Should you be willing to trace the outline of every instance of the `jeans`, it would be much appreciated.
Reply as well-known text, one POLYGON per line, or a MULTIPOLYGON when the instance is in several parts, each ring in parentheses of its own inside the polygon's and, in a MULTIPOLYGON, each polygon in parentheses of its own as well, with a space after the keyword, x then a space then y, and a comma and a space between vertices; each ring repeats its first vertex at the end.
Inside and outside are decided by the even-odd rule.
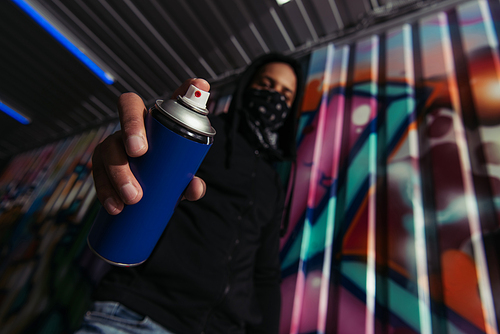
POLYGON ((150 319, 149 317, 141 315, 116 302, 94 302, 91 309, 86 313, 81 328, 74 334, 161 334, 174 334, 150 319))

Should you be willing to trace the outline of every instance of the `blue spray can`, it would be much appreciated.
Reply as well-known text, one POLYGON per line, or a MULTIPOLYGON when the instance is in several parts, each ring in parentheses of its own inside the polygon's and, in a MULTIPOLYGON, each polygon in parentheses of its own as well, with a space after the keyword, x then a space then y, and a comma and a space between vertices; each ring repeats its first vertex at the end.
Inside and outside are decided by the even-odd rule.
POLYGON ((149 146, 147 153, 138 158, 129 158, 130 167, 143 189, 143 197, 137 204, 126 206, 120 214, 113 216, 101 208, 88 235, 87 242, 91 250, 108 263, 120 266, 133 266, 141 264, 148 258, 166 227, 183 192, 193 177, 213 142, 215 132, 208 119, 206 105, 209 94, 191 85, 185 95, 169 101, 157 100, 145 119, 146 132, 149 146))

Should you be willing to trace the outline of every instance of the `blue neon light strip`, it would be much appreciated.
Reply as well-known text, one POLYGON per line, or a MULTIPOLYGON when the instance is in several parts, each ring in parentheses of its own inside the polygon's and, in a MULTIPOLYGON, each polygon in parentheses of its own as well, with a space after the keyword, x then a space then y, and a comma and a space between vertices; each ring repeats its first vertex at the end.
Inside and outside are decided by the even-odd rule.
POLYGON ((13 118, 19 122, 26 125, 31 123, 30 119, 27 118, 23 116, 8 106, 1 102, 0 103, 0 110, 9 116, 13 118))
POLYGON ((109 74, 104 71, 98 66, 55 28, 43 17, 34 9, 27 3, 23 0, 12 0, 13 2, 29 15, 43 28, 76 57, 86 66, 93 72, 104 82, 107 84, 113 84, 114 80, 109 74))

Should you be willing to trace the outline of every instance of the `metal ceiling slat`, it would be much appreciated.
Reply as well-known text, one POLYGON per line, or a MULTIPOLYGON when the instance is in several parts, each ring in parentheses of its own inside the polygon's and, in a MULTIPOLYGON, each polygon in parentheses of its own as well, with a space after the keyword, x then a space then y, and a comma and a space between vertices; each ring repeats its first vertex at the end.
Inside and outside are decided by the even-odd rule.
POLYGON ((295 4, 296 3, 310 33, 315 43, 318 39, 318 35, 307 12, 301 0, 295 0, 295 4))
MULTIPOLYGON (((67 116, 73 120, 74 120, 77 125, 76 129, 78 127, 82 129, 86 128, 89 124, 89 122, 85 119, 81 117, 78 113, 73 110, 71 112, 67 113, 67 116)), ((75 127, 72 127, 72 132, 76 131, 75 130, 75 127)))
POLYGON ((185 45, 191 53, 195 56, 211 77, 213 79, 217 78, 217 75, 211 67, 199 53, 187 37, 177 25, 163 8, 159 4, 156 0, 150 0, 152 4, 171 28, 176 35, 182 39, 185 45))
MULTIPOLYGON (((200 35, 194 32, 190 23, 185 14, 179 15, 179 9, 176 7, 174 12, 169 6, 173 2, 156 1, 156 4, 149 0, 140 2, 133 1, 134 4, 154 27, 158 33, 175 51, 184 63, 188 65, 196 77, 206 78, 210 80, 214 80, 213 76, 223 71, 223 67, 219 61, 213 62, 209 54, 204 50, 209 50, 210 46, 206 41, 200 41, 200 35), (167 14, 166 18, 163 14, 167 14)), ((139 22, 132 25, 137 29, 139 34, 167 65, 173 64, 172 70, 182 81, 194 75, 189 75, 178 66, 176 61, 153 35, 139 22)), ((172 89, 162 90, 162 93, 172 92, 176 85, 172 89)), ((133 22, 137 21, 135 17, 131 17, 133 22)))
POLYGON ((329 4, 334 16, 336 21, 339 28, 339 29, 343 29, 344 27, 344 23, 341 16, 335 0, 328 0, 328 4, 329 4))
POLYGON ((370 0, 370 3, 373 9, 375 9, 379 7, 380 7, 380 6, 377 0, 370 0))
POLYGON ((96 119, 82 108, 79 106, 73 108, 72 113, 76 114, 79 117, 84 120, 86 126, 84 127, 88 127, 92 124, 100 123, 102 121, 96 119))
POLYGON ((230 40, 239 53, 242 58, 247 65, 252 61, 241 45, 235 36, 231 28, 224 17, 217 8, 211 0, 205 0, 205 1, 212 11, 217 21, 223 28, 228 35, 230 40))
POLYGON ((189 77, 195 77, 194 72, 190 68, 179 56, 167 42, 158 32, 144 16, 134 4, 129 0, 123 0, 125 3, 139 19, 149 31, 160 43, 169 53, 177 62, 183 69, 189 77))
MULTIPOLYGON (((99 49, 106 51, 106 54, 112 58, 117 64, 122 64, 125 69, 127 69, 127 65, 108 48, 101 40, 70 10, 58 0, 53 0, 54 4, 74 23, 95 43, 101 48, 99 49)), ((126 87, 130 90, 132 90, 132 86, 121 77, 113 70, 111 66, 107 65, 105 66, 112 74, 115 79, 120 81, 122 85, 126 87)), ((80 1, 76 0, 75 3, 77 3, 89 16, 93 15, 87 6, 80 1)), ((143 84, 145 90, 152 90, 143 81, 138 78, 140 83, 143 84)), ((128 70, 132 71, 128 67, 128 70)))
POLYGON ((218 77, 216 73, 214 72, 210 66, 203 57, 199 56, 198 59, 198 60, 202 66, 206 69, 212 79, 217 79, 218 77))
POLYGON ((288 33, 280 19, 277 13, 273 7, 269 7, 269 13, 270 13, 278 28, 287 44, 290 51, 294 51, 295 50, 295 46, 292 41, 288 33))
MULTIPOLYGON (((50 121, 50 119, 55 117, 64 120, 71 116, 73 109, 72 107, 74 102, 79 102, 80 98, 78 97, 71 98, 71 94, 66 95, 63 89, 59 86, 54 87, 48 86, 44 86, 43 90, 39 92, 36 91, 37 87, 43 86, 43 83, 38 83, 34 82, 35 86, 23 86, 27 94, 24 95, 32 96, 30 100, 25 102, 28 107, 33 120, 32 124, 38 124, 41 120, 50 121), (45 91, 56 91, 58 94, 46 94, 45 91)), ((79 126, 78 121, 73 125, 79 126)))
POLYGON ((67 124, 61 120, 60 119, 56 119, 55 118, 54 123, 58 126, 63 130, 65 134, 69 134, 73 132, 71 127, 67 124))
POLYGON ((188 16, 190 24, 192 24, 193 28, 198 34, 203 35, 199 38, 206 40, 209 44, 213 46, 213 50, 214 54, 216 54, 218 58, 222 63, 225 69, 232 68, 231 64, 228 60, 220 50, 219 45, 210 34, 207 33, 207 31, 195 14, 185 1, 181 1, 177 4, 183 8, 179 9, 188 16))
MULTIPOLYGON (((11 56, 15 64, 19 64, 18 71, 29 70, 26 77, 32 77, 30 82, 39 79, 39 84, 47 85, 49 82, 56 87, 62 82, 61 88, 64 92, 64 96, 70 95, 74 92, 79 92, 84 93, 81 82, 76 83, 68 69, 79 70, 90 78, 94 78, 94 74, 90 73, 82 64, 75 59, 52 38, 40 30, 27 31, 31 28, 25 24, 16 25, 16 17, 11 21, 6 17, 5 22, 9 24, 17 32, 17 36, 12 40, 8 39, 11 34, 3 34, 3 40, 4 46, 9 48, 11 55, 4 56, 11 56), (32 50, 37 50, 37 58, 30 57, 32 50), (61 66, 61 64, 67 64, 66 66, 61 66), (71 63, 68 67, 68 61, 71 63), (22 59, 22 62, 18 61, 22 59), (23 39, 30 38, 27 40, 23 39)), ((29 84, 23 81, 23 85, 29 84)), ((19 75, 17 78, 22 79, 19 75)))
POLYGON ((340 14, 343 19, 346 26, 350 26, 355 25, 360 22, 362 18, 364 18, 367 12, 371 11, 371 7, 368 0, 359 0, 355 1, 337 1, 336 3, 338 7, 340 14))
MULTIPOLYGON (((21 100, 29 96, 30 98, 23 103, 31 106, 38 105, 42 110, 49 103, 53 105, 58 104, 70 103, 77 97, 73 94, 73 90, 68 90, 61 86, 56 84, 48 77, 42 79, 28 68, 13 68, 12 71, 6 69, 3 71, 5 78, 12 78, 17 76, 25 78, 31 77, 29 81, 23 79, 19 80, 9 80, 5 82, 5 85, 0 85, 4 93, 9 95, 11 99, 21 100), (43 94, 40 90, 49 91, 58 91, 59 97, 57 100, 52 97, 52 94, 43 94)), ((34 122, 39 116, 31 110, 27 110, 26 113, 34 122)))
POLYGON ((98 112, 96 108, 92 107, 87 101, 83 101, 81 104, 81 107, 88 111, 97 118, 102 121, 105 120, 105 117, 98 112))
MULTIPOLYGON (((19 88, 19 92, 28 91, 31 98, 25 103, 32 104, 30 111, 35 111, 33 123, 30 127, 35 133, 41 124, 40 121, 51 122, 50 119, 57 114, 59 119, 72 117, 72 112, 71 107, 67 108, 71 103, 81 98, 73 94, 75 90, 68 90, 66 84, 58 87, 57 83, 52 82, 54 77, 52 71, 44 66, 40 66, 35 70, 24 66, 16 71, 17 76, 32 78, 27 82, 23 81, 19 88), (42 95, 37 95, 40 87, 42 87, 46 90, 51 91, 57 91, 57 95, 47 94, 42 91, 42 95), (34 76, 37 70, 44 72, 43 76, 44 80, 40 82, 38 74, 34 76), (65 108, 57 112, 58 106, 65 108), (25 75, 21 75, 24 70, 28 71, 25 75), (27 84, 32 85, 31 89, 27 84), (56 113, 52 116, 54 112, 56 113)), ((81 126, 81 122, 76 119, 71 131, 81 126)), ((10 46, 11 54, 15 52, 16 47, 10 46)), ((46 126, 45 128, 50 130, 51 134, 55 132, 46 126)), ((10 85, 16 85, 11 80, 10 85)), ((36 48, 36 44, 31 46, 36 48)), ((18 56, 22 58, 22 53, 18 56)))
POLYGON ((312 38, 311 34, 296 2, 294 1, 278 6, 273 6, 278 14, 285 28, 288 32, 295 46, 296 45, 308 45, 312 44, 312 38))
MULTIPOLYGON (((238 44, 233 43, 232 48, 237 47, 241 47, 248 56, 248 58, 252 59, 263 53, 262 42, 260 44, 258 40, 259 33, 256 34, 250 27, 251 17, 245 16, 246 12, 244 8, 239 7, 239 4, 234 1, 229 1, 225 0, 223 4, 218 1, 217 5, 222 16, 226 19, 231 31, 226 34, 234 36, 233 41, 235 37, 238 43, 238 44)), ((248 63, 240 61, 235 66, 235 68, 246 66, 248 63)), ((241 59, 240 55, 236 55, 238 59, 241 59)))
POLYGON ((376 0, 364 0, 363 3, 365 8, 365 12, 367 13, 371 12, 373 8, 377 8, 379 6, 377 5, 376 4, 376 0))
POLYGON ((269 53, 270 51, 262 36, 253 22, 253 20, 248 10, 245 5, 240 1, 242 0, 236 0, 234 1, 236 5, 249 24, 249 27, 258 42, 262 49, 265 53, 269 53))
POLYGON ((277 25, 275 20, 272 15, 271 11, 269 9, 271 5, 264 1, 253 1, 251 2, 247 2, 245 3, 254 20, 255 24, 259 29, 259 31, 262 31, 262 37, 268 46, 271 51, 280 52, 285 52, 289 51, 289 47, 287 43, 277 25))
POLYGON ((92 96, 89 97, 89 100, 97 106, 107 114, 108 116, 113 117, 117 117, 117 111, 114 111, 112 110, 102 102, 103 101, 97 98, 97 97, 92 95, 92 96))
MULTIPOLYGON (((162 92, 178 86, 185 75, 182 69, 167 51, 163 48, 159 44, 133 11, 122 2, 98 0, 99 4, 94 10, 101 18, 104 23, 108 26, 109 30, 117 38, 113 39, 106 38, 105 42, 128 64, 132 71, 150 86, 154 88, 155 93, 149 96, 158 96, 162 92)), ((128 72, 122 72, 123 77, 128 77, 128 72)))
POLYGON ((253 22, 250 22, 249 26, 251 30, 254 34, 255 36, 262 48, 265 53, 269 53, 270 51, 269 47, 267 45, 258 31, 256 27, 253 22))
POLYGON ((331 6, 330 3, 333 0, 311 0, 308 4, 310 9, 317 18, 316 23, 321 25, 322 29, 318 34, 322 37, 327 36, 334 33, 338 30, 339 26, 331 6))
POLYGON ((242 57, 246 64, 250 64, 251 60, 237 39, 233 34, 230 38, 231 41, 242 57))
MULTIPOLYGON (((63 80, 59 83, 55 82, 50 85, 51 77, 49 73, 43 80, 37 83, 33 82, 34 85, 30 88, 25 85, 25 89, 30 89, 30 92, 34 98, 33 101, 26 101, 26 105, 31 105, 37 112, 38 118, 42 117, 40 113, 43 112, 43 117, 57 117, 63 119, 67 117, 68 113, 71 113, 73 105, 79 103, 81 100, 86 98, 86 88, 81 90, 74 89, 70 83, 76 81, 77 85, 79 81, 78 76, 73 73, 67 73, 67 75, 62 75, 58 77, 63 80), (49 92, 56 92, 53 94, 47 93, 49 92)), ((85 87, 82 83, 81 87, 85 87)))
POLYGON ((164 62, 159 59, 158 57, 151 49, 137 34, 123 19, 105 0, 99 0, 99 2, 108 12, 115 20, 134 40, 138 45, 140 45, 145 54, 149 55, 151 58, 164 72, 173 82, 174 84, 178 86, 182 83, 180 79, 166 66, 164 62))
MULTIPOLYGON (((99 38, 79 19, 71 17, 82 29, 100 48, 102 50, 123 70, 122 73, 126 73, 132 79, 146 92, 151 96, 156 96, 157 94, 151 86, 149 85, 119 57, 112 51, 110 47, 99 38)), ((100 28, 107 32, 110 35, 109 29, 100 18, 96 16, 94 12, 81 0, 74 0, 86 14, 94 20, 100 28)), ((139 88, 137 87, 133 88, 133 85, 125 80, 124 77, 119 75, 114 71, 116 81, 123 85, 127 91, 133 91, 139 88)), ((118 68, 114 69, 118 71, 118 68)))
MULTIPOLYGON (((73 20, 69 25, 67 20, 65 20, 68 10, 60 1, 55 0, 43 3, 38 0, 25 0, 51 24, 56 30, 62 34, 63 38, 67 39, 79 51, 92 62, 101 70, 105 73, 106 76, 111 75, 111 71, 105 62, 93 52, 93 49, 85 46, 81 39, 74 34, 75 28, 73 20)), ((87 64, 85 65, 89 70, 94 71, 87 64)), ((75 58, 77 55, 70 51, 75 58)))
MULTIPOLYGON (((17 68, 14 64, 6 67, 3 71, 5 78, 10 78, 10 80, 1 82, 2 91, 12 99, 21 100, 25 99, 24 104, 30 108, 24 112, 35 122, 42 117, 49 117, 45 110, 57 111, 56 107, 49 109, 49 106, 53 106, 58 104, 69 104, 78 97, 73 89, 69 89, 70 85, 60 85, 58 81, 54 78, 54 72, 52 72, 50 67, 46 68, 41 66, 37 69, 34 69, 38 64, 29 64, 29 60, 24 59, 23 66, 17 68), (57 99, 51 94, 44 94, 40 90, 57 91, 59 95, 57 99), (28 81, 24 78, 31 78, 28 81), (45 113, 40 114, 40 110, 45 113), (27 99, 26 96, 31 96, 27 99)), ((9 48, 10 54, 18 59, 23 59, 24 54, 18 51, 16 47, 8 44, 7 39, 3 40, 4 46, 9 48)), ((5 64, 9 63, 0 55, 1 62, 5 64)), ((60 73, 63 71, 59 71, 55 73, 60 73)), ((57 112, 59 115, 63 112, 57 112)))
MULTIPOLYGON (((108 90, 116 97, 120 96, 125 90, 123 89, 119 90, 116 88, 117 84, 116 82, 113 86, 107 86, 108 90)), ((129 89, 128 91, 130 91, 129 89)))
MULTIPOLYGON (((245 52, 250 60, 269 50, 265 41, 255 23, 246 6, 240 1, 230 1, 226 0, 223 2, 217 2, 217 7, 220 12, 222 17, 226 18, 231 30, 228 34, 234 36, 232 45, 238 48, 243 48, 245 52), (238 44, 233 43, 235 38, 238 44)), ((248 64, 246 62, 235 65, 239 68, 248 64)))
POLYGON ((12 139, 11 134, 19 131, 23 129, 29 128, 30 132, 32 128, 35 131, 39 130, 41 134, 41 140, 45 141, 49 140, 58 136, 58 132, 57 131, 52 123, 52 119, 48 117, 44 117, 39 120, 33 121, 28 127, 20 124, 14 121, 9 117, 9 122, 12 126, 9 126, 8 132, 5 133, 7 138, 12 139))

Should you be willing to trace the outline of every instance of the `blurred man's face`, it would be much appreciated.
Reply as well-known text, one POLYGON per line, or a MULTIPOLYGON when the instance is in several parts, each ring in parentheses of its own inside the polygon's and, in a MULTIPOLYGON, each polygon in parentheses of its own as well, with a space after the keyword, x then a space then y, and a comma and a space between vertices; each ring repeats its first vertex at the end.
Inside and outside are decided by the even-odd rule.
POLYGON ((297 79, 293 69, 289 64, 280 62, 273 62, 265 65, 259 70, 253 79, 249 87, 257 89, 263 89, 276 91, 284 96, 287 104, 290 108, 295 98, 296 93, 297 79))

